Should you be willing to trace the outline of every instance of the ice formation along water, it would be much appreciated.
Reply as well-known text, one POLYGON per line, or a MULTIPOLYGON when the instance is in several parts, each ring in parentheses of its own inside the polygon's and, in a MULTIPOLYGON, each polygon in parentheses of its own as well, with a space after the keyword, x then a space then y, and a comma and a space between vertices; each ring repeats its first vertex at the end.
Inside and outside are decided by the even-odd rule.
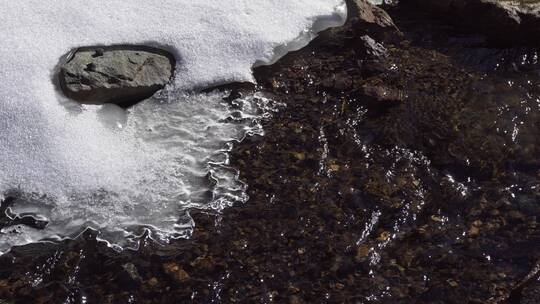
POLYGON ((221 208, 233 201, 246 199, 243 184, 237 180, 235 170, 226 167, 230 141, 241 139, 248 132, 262 132, 257 121, 268 111, 267 100, 259 96, 238 100, 236 106, 225 105, 220 94, 185 93, 190 90, 233 81, 252 81, 251 69, 254 65, 270 63, 289 51, 305 45, 317 31, 343 23, 347 11, 342 0, 263 0, 259 1, 217 0, 115 0, 103 1, 67 0, 23 0, 19 1, 2 1, 0 21, 0 143, 0 191, 2 195, 14 189, 26 194, 26 198, 18 201, 8 211, 12 217, 18 214, 32 214, 44 217, 50 224, 41 230, 23 226, 7 227, 0 232, 0 253, 13 246, 50 238, 71 237, 86 226, 99 230, 101 239, 123 246, 144 227, 150 227, 154 234, 165 239, 183 234, 190 223, 189 217, 181 216, 186 207, 221 208), (165 48, 177 56, 176 79, 159 97, 141 103, 127 112, 113 106, 80 106, 60 96, 52 82, 58 61, 69 51, 81 45, 143 44, 165 48))

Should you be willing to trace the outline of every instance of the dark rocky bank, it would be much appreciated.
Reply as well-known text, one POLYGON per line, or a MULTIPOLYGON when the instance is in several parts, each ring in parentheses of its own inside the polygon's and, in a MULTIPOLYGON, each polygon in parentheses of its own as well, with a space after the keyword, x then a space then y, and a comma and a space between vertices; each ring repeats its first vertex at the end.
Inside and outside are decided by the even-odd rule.
POLYGON ((494 44, 501 46, 512 46, 518 44, 523 44, 533 46, 540 44, 540 34, 537 29, 540 28, 540 4, 534 0, 518 0, 514 1, 510 0, 402 0, 402 2, 408 3, 434 14, 455 26, 479 32, 483 34, 494 44))
MULTIPOLYGON (((37 244, 16 248, 0 258, 0 298, 10 303, 445 303, 539 303, 540 216, 540 113, 536 99, 540 94, 539 64, 536 59, 537 47, 502 47, 476 29, 459 27, 406 1, 385 11, 358 0, 349 4, 361 6, 344 27, 326 31, 308 47, 285 57, 273 66, 255 69, 258 86, 286 106, 265 123, 266 136, 249 138, 235 146, 231 160, 249 186, 250 201, 217 214, 201 210, 190 210, 196 224, 192 238, 161 247, 146 239, 138 251, 115 252, 97 241, 90 230, 79 239, 57 245, 37 244)), ((232 91, 233 98, 244 94, 244 88, 232 91)))

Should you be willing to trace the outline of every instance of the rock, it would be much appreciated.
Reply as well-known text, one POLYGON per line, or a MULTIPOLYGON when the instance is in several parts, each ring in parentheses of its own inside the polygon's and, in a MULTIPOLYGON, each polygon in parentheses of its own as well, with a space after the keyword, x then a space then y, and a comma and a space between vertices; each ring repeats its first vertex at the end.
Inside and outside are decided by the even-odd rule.
POLYGON ((384 60, 374 59, 370 59, 368 56, 367 60, 359 60, 358 65, 361 69, 362 75, 368 78, 375 76, 379 76, 384 73, 387 75, 389 75, 394 72, 390 63, 387 62, 386 57, 380 58, 384 60))
POLYGON ((364 85, 361 89, 362 94, 366 97, 372 99, 377 102, 382 103, 395 103, 403 101, 405 97, 403 92, 395 89, 389 88, 383 85, 364 85))
POLYGON ((404 92, 394 88, 388 87, 382 84, 365 84, 360 88, 359 93, 360 100, 362 101, 369 110, 371 116, 377 116, 382 115, 390 108, 398 105, 405 100, 406 95, 404 92))
POLYGON ((416 9, 420 9, 435 14, 439 17, 443 17, 463 29, 470 30, 486 35, 492 44, 504 46, 516 44, 537 45, 540 41, 540 4, 536 3, 520 3, 519 1, 479 0, 405 0, 400 3, 413 5, 416 9))
POLYGON ((387 51, 385 47, 370 37, 366 35, 359 38, 360 45, 359 45, 359 54, 365 57, 371 59, 382 59, 387 56, 387 51))
POLYGON ((157 91, 163 88, 172 78, 175 65, 174 57, 164 50, 141 46, 116 46, 112 47, 89 47, 78 49, 72 54, 67 62, 61 65, 59 75, 60 87, 66 96, 82 103, 93 104, 113 103, 123 106, 129 106, 150 97, 157 91))
POLYGON ((392 40, 400 37, 403 35, 396 26, 388 13, 383 9, 372 4, 367 0, 347 0, 347 4, 349 13, 349 22, 351 22, 354 29, 359 36, 368 35, 380 41, 392 40))
POLYGON ((336 73, 338 74, 333 74, 332 76, 325 79, 321 82, 322 87, 326 88, 327 89, 333 89, 339 91, 347 90, 348 89, 352 87, 352 79, 345 73, 336 73))
POLYGON ((353 8, 349 10, 349 18, 356 19, 360 22, 376 25, 382 28, 391 27, 395 27, 395 26, 391 18, 383 9, 372 4, 366 0, 349 0, 349 8, 353 8))
MULTIPOLYGON (((531 304, 540 303, 540 280, 538 279, 534 281, 532 281, 530 285, 525 287, 522 292, 521 301, 518 303, 525 304, 531 304)), ((513 302, 508 302, 511 303, 513 302)))
POLYGON ((173 262, 170 262, 163 264, 163 269, 166 274, 172 279, 176 282, 180 284, 187 282, 190 278, 189 274, 178 264, 173 262))
POLYGON ((119 279, 123 284, 132 288, 136 287, 137 286, 143 281, 142 278, 139 273, 137 267, 132 263, 127 263, 122 265, 122 271, 120 271, 119 275, 119 279))
POLYGON ((540 260, 538 260, 532 267, 530 271, 519 283, 514 286, 506 303, 516 303, 527 304, 540 303, 540 260))

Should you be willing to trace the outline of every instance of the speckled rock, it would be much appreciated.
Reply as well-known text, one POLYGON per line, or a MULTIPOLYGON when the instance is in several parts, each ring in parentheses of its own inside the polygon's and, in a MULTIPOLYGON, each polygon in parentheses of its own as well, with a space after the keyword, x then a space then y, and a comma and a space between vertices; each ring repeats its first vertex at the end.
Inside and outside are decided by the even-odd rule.
POLYGON ((124 106, 132 105, 151 96, 157 91, 161 89, 169 82, 173 75, 175 63, 174 57, 167 52, 159 49, 139 46, 133 46, 119 47, 91 47, 78 49, 70 56, 68 61, 61 65, 59 76, 60 85, 66 96, 82 103, 95 104, 113 103, 124 106))

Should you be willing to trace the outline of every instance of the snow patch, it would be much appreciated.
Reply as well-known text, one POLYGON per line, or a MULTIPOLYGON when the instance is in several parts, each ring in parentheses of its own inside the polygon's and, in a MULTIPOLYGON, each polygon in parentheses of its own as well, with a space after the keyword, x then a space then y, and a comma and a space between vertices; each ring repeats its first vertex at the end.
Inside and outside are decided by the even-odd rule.
MULTIPOLYGON (((270 63, 287 52, 305 45, 317 31, 344 23, 346 13, 343 0, 263 0, 259 1, 233 0, 119 0, 97 1, 75 0, 22 0, 18 1, 2 1, 0 21, 0 144, 0 193, 14 189, 47 197, 41 207, 29 202, 13 206, 13 212, 32 212, 46 217, 50 222, 47 228, 39 231, 12 233, 4 229, 0 235, 0 253, 12 246, 42 239, 69 236, 86 226, 100 230, 105 235, 127 235, 133 232, 132 226, 146 225, 166 235, 174 234, 182 210, 190 206, 209 207, 224 206, 235 200, 245 200, 245 194, 232 169, 217 169, 216 163, 227 164, 227 143, 259 128, 257 122, 266 113, 261 107, 261 97, 252 97, 242 101, 240 110, 222 103, 220 94, 188 94, 184 91, 230 82, 254 81, 250 70, 255 64, 270 63), (126 113, 114 106, 81 106, 62 97, 53 84, 55 67, 67 52, 82 45, 143 44, 167 49, 177 57, 176 76, 173 83, 158 97, 142 103, 126 113), (209 182, 207 176, 212 172, 223 175, 221 188, 209 182), (232 115, 247 118, 239 122, 226 119, 232 115)), ((121 244, 120 237, 103 237, 121 244)))

